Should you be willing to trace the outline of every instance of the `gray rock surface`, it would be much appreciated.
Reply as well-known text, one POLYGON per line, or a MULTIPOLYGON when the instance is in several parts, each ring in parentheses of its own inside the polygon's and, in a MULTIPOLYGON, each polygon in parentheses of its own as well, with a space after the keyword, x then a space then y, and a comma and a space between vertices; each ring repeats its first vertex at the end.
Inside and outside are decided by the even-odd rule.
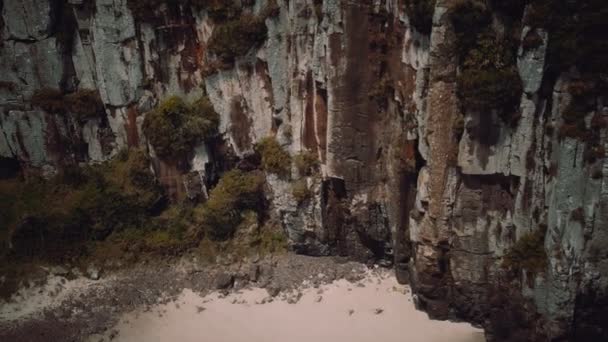
MULTIPOLYGON (((541 41, 537 47, 519 47, 516 66, 524 86, 516 121, 506 124, 497 113, 463 113, 457 94, 458 60, 449 50, 455 36, 448 15, 452 1, 437 1, 430 35, 415 31, 400 0, 354 1, 323 0, 318 18, 312 0, 282 2, 278 16, 266 20, 268 39, 262 46, 237 59, 233 67, 204 77, 208 60, 204 54, 214 25, 203 11, 183 7, 179 15, 161 12, 163 22, 180 24, 171 28, 136 21, 127 8, 127 0, 94 0, 94 7, 79 12, 73 47, 66 49, 51 28, 54 18, 51 0, 3 1, 0 58, 0 156, 17 159, 23 167, 41 170, 47 177, 56 173, 65 162, 74 162, 74 146, 59 146, 57 140, 87 144, 82 160, 92 163, 106 160, 124 147, 146 147, 159 180, 175 197, 206 198, 209 165, 218 162, 213 146, 197 145, 188 170, 182 170, 157 158, 141 130, 144 114, 166 96, 176 94, 189 99, 198 99, 204 87, 221 119, 222 147, 239 158, 249 154, 257 141, 272 134, 292 156, 306 150, 319 158, 319 174, 306 178, 312 197, 299 204, 291 193, 291 181, 267 174, 269 217, 283 228, 294 251, 306 254, 344 256, 366 262, 395 263, 400 280, 411 280, 419 307, 438 319, 466 319, 487 329, 489 339, 560 339, 577 330, 606 332, 597 303, 606 303, 608 259, 603 251, 608 243, 608 161, 602 157, 592 163, 585 162, 586 142, 558 136, 564 113, 571 100, 569 84, 580 75, 573 69, 558 76, 550 96, 544 88, 548 32, 534 28, 541 41), (97 89, 106 107, 106 117, 79 123, 32 107, 31 96, 40 88, 97 89), (525 270, 509 275, 503 266, 504 257, 525 234, 538 231, 547 226, 543 247, 548 256, 546 269, 534 276, 525 270), (495 144, 483 144, 469 129, 491 130, 495 144), (461 136, 454 131, 458 125, 465 127, 461 136)), ((585 119, 588 129, 594 116, 608 118, 604 97, 598 96, 585 119)), ((269 285, 272 271, 262 264, 257 275, 247 270, 250 280, 269 285)), ((606 128, 600 130, 598 145, 608 149, 606 128)), ((267 1, 257 0, 253 9, 259 12, 267 1)), ((521 31, 522 42, 532 30, 525 25, 521 31)), ((494 25, 502 31, 505 25, 495 15, 494 25)))

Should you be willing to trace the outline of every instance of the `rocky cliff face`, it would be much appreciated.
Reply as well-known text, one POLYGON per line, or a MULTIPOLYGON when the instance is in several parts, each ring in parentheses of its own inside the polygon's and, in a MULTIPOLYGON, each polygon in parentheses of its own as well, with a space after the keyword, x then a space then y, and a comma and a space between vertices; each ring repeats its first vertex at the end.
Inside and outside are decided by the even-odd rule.
MULTIPOLYGON (((466 320, 485 327, 489 337, 499 340, 606 338, 606 298, 608 203, 607 162, 603 151, 608 148, 605 74, 585 67, 601 60, 603 49, 587 51, 588 60, 555 60, 566 53, 556 47, 578 23, 556 30, 559 13, 539 14, 548 1, 502 6, 496 2, 375 0, 365 1, 327 0, 277 1, 278 11, 265 19, 267 40, 226 67, 212 68, 215 60, 207 50, 216 23, 204 7, 167 3, 152 8, 150 21, 132 12, 127 0, 63 1, 39 0, 3 0, 0 27, 0 155, 3 168, 19 167, 52 175, 68 164, 103 162, 125 147, 141 147, 150 152, 156 177, 176 200, 206 192, 227 154, 241 159, 252 152, 255 142, 272 135, 293 155, 309 150, 321 163, 321 174, 304 177, 311 196, 299 202, 290 191, 290 182, 274 175, 267 175, 270 216, 280 221, 295 251, 313 255, 347 255, 362 261, 375 260, 395 264, 400 280, 410 279, 420 308, 436 318, 466 320), (205 91, 221 119, 222 146, 203 144, 195 148, 185 169, 157 157, 141 129, 145 114, 169 94, 194 99, 205 91), (106 114, 80 119, 41 108, 31 99, 43 87, 72 92, 98 90, 106 114), (486 70, 511 77, 495 82, 486 70), (461 24, 484 27, 484 31, 464 31, 461 24), (502 88, 508 79, 516 79, 518 87, 502 88), (485 42, 504 41, 501 46, 485 42)), ((607 10, 600 2, 588 1, 578 6, 579 16, 594 23, 578 33, 582 43, 591 45, 601 41, 607 10)), ((273 2, 243 1, 246 10, 259 15, 273 2)))

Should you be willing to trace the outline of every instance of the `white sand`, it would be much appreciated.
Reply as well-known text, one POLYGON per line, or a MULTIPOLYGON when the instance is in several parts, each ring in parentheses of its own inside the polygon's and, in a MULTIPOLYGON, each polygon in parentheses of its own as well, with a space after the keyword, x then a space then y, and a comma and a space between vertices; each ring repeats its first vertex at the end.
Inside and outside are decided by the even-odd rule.
MULTIPOLYGON (((373 342, 377 341, 422 342, 446 341, 455 342, 484 342, 483 332, 463 323, 442 322, 429 320, 426 314, 415 310, 408 287, 399 285, 391 275, 371 275, 359 285, 342 280, 318 289, 310 288, 302 290, 302 298, 294 305, 277 297, 272 303, 258 304, 269 295, 262 289, 248 290, 222 298, 216 293, 203 298, 189 290, 185 290, 177 301, 164 305, 160 305, 147 312, 135 312, 124 316, 112 332, 115 341, 136 342, 175 341, 234 342, 239 341, 258 342, 319 342, 324 341, 373 342)), ((99 341, 100 336, 94 336, 90 341, 99 341)))

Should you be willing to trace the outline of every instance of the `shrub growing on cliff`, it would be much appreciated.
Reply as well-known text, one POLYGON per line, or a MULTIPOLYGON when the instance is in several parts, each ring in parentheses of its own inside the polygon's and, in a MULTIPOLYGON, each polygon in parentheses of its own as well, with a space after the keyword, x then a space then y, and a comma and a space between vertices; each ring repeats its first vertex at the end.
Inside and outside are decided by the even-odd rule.
POLYGON ((241 12, 241 8, 238 6, 236 1, 216 0, 193 0, 193 4, 205 9, 210 17, 217 23, 237 18, 241 12))
POLYGON ((12 254, 19 257, 32 257, 41 256, 56 259, 78 256, 84 252, 86 240, 98 240, 103 239, 113 232, 132 227, 141 227, 147 219, 150 210, 161 196, 160 188, 156 184, 150 171, 148 160, 142 151, 132 150, 125 160, 114 159, 108 162, 83 169, 68 169, 53 179, 46 181, 33 178, 27 181, 15 179, 0 182, 0 212, 2 212, 1 231, 6 232, 13 246, 12 254))
POLYGON ((224 174, 217 185, 210 193, 209 199, 201 206, 196 211, 196 219, 201 225, 203 232, 209 234, 211 238, 218 240, 230 238, 242 219, 242 214, 245 210, 252 209, 258 209, 262 200, 262 187, 264 183, 264 177, 258 172, 251 172, 247 173, 237 169, 234 169, 224 174))
POLYGON ((162 102, 160 106, 146 115, 144 122, 143 129, 145 134, 158 156, 164 159, 174 161, 179 161, 190 153, 192 149, 198 142, 206 140, 217 134, 219 121, 219 117, 206 97, 203 97, 192 104, 188 104, 179 97, 173 96, 162 102))
POLYGON ((415 27, 418 32, 425 34, 430 34, 432 27, 432 22, 436 0, 405 0, 405 9, 411 24, 415 27))
POLYGON ((292 194, 298 203, 299 204, 303 203, 306 200, 312 196, 312 191, 308 186, 308 184, 306 178, 302 178, 292 183, 291 187, 292 193, 292 194))
POLYGON ((294 156, 294 163, 299 172, 300 176, 309 176, 318 171, 319 165, 319 161, 316 155, 309 151, 304 151, 294 156))
POLYGON ((508 33, 500 34, 495 32, 491 25, 492 19, 491 15, 484 3, 471 0, 456 5, 450 12, 450 18, 457 37, 456 46, 459 57, 460 71, 457 78, 458 95, 464 108, 485 115, 492 110, 497 110, 505 121, 509 121, 508 114, 514 113, 519 102, 522 91, 522 83, 515 64, 516 60, 517 43, 512 39, 508 33))
POLYGON ((251 49, 261 44, 266 40, 267 34, 266 26, 264 22, 265 18, 253 16, 249 14, 243 14, 240 18, 223 23, 215 28, 208 43, 208 48, 210 52, 226 63, 232 63, 236 57, 243 56, 251 49))
POLYGON ((283 149, 283 148, 274 137, 267 137, 260 140, 255 146, 255 151, 261 155, 261 161, 262 167, 265 171, 279 175, 284 177, 290 175, 291 161, 291 157, 288 152, 283 149))
POLYGON ((43 88, 35 91, 32 97, 31 102, 33 106, 41 108, 49 113, 56 114, 64 114, 69 113, 73 114, 76 119, 82 122, 88 119, 101 116, 104 112, 104 105, 97 91, 88 89, 82 89, 69 94, 63 94, 60 90, 51 88, 43 88))
POLYGON ((547 266, 547 255, 544 246, 546 227, 542 226, 537 230, 523 235, 507 252, 503 258, 503 266, 518 273, 525 270, 533 274, 544 271, 547 266))
POLYGON ((486 69, 465 69, 462 73, 458 75, 458 94, 465 108, 475 111, 486 111, 495 108, 507 110, 513 109, 518 103, 522 91, 521 82, 518 72, 514 68, 502 69, 504 70, 486 69))
POLYGON ((104 114, 104 105, 99 94, 96 90, 84 89, 65 95, 65 102, 67 110, 74 115, 76 119, 82 122, 90 118, 95 118, 104 114))

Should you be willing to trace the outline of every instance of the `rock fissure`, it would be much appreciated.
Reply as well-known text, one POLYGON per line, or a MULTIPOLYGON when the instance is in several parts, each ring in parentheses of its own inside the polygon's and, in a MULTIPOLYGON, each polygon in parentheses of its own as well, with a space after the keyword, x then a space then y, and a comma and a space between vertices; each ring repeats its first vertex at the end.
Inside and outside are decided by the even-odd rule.
MULTIPOLYGON (((255 244, 268 247, 284 243, 295 252, 316 255, 338 255, 369 263, 394 264, 400 281, 410 281, 420 306, 433 317, 466 320, 485 327, 488 340, 602 340, 608 336, 608 315, 600 304, 608 302, 608 254, 601 252, 608 244, 608 181, 606 110, 606 74, 601 68, 608 8, 597 0, 557 6, 555 0, 503 3, 492 1, 333 0, 297 2, 280 1, 262 24, 247 22, 247 13, 266 13, 267 0, 241 1, 235 13, 220 1, 213 18, 204 6, 165 6, 164 1, 151 1, 147 9, 126 0, 95 0, 82 5, 77 1, 39 0, 35 1, 2 1, 0 31, 0 157, 18 161, 25 174, 66 175, 79 165, 115 162, 127 150, 142 149, 146 164, 166 193, 155 210, 176 229, 156 228, 143 249, 157 244, 176 251, 175 241, 190 238, 197 243, 207 233, 185 228, 190 222, 174 221, 176 207, 184 205, 184 221, 208 218, 214 202, 231 204, 231 218, 243 216, 233 239, 265 231, 255 244), (180 169, 155 152, 143 128, 148 113, 164 100, 175 95, 192 104, 204 94, 219 118, 215 137, 190 148, 180 169), (261 172, 263 159, 282 167, 282 176, 265 171, 263 195, 256 207, 225 196, 205 204, 227 172, 261 172), (63 97, 91 89, 99 94, 105 113, 80 120, 82 113, 70 113, 52 98, 32 100, 43 89, 57 90, 63 97), (224 39, 214 38, 227 52, 249 29, 265 36, 265 41, 241 56, 224 56, 235 63, 224 63, 209 51, 209 42, 218 27, 226 31, 224 39), (252 147, 268 137, 278 142, 273 156, 260 156, 252 147), (238 24, 238 28, 225 27, 222 15, 238 24)), ((34 223, 11 224, 8 245, 18 230, 37 229, 34 223)), ((180 145, 186 137, 167 136, 167 144, 180 145)), ((146 185, 146 172, 133 176, 146 185)), ((195 120, 186 123, 201 128, 206 126, 195 120)), ((83 101, 80 112, 90 105, 83 101)))

